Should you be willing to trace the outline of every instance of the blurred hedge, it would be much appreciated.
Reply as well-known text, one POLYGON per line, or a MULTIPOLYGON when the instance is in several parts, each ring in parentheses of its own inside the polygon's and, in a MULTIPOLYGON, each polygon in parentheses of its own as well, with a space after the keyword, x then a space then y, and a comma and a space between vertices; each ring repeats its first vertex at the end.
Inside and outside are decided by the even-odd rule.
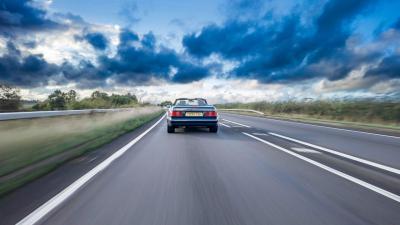
POLYGON ((227 108, 250 109, 257 110, 265 113, 268 115, 303 115, 314 118, 335 120, 356 122, 379 123, 400 125, 400 103, 396 102, 388 102, 365 100, 341 101, 317 100, 319 101, 293 101, 271 102, 234 103, 221 104, 217 105, 217 108, 227 108))

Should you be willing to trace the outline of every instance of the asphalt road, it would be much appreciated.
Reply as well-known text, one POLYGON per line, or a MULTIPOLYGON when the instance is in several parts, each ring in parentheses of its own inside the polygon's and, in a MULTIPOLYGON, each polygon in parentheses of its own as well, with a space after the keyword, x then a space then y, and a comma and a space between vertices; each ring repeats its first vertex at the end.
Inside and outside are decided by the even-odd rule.
POLYGON ((342 130, 291 122, 222 113, 219 133, 210 133, 205 129, 192 129, 172 134, 167 133, 165 119, 130 147, 118 158, 79 188, 69 197, 56 204, 47 204, 48 209, 37 224, 81 224, 105 224, 181 225, 203 224, 228 225, 241 224, 399 224, 400 218, 400 148, 400 138, 342 130))

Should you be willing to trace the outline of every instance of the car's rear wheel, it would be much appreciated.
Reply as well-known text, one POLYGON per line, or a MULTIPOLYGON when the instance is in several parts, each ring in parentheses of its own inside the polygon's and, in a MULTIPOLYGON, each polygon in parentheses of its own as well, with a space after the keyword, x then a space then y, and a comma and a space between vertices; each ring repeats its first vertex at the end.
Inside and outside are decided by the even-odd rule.
POLYGON ((217 133, 218 131, 218 126, 211 126, 210 128, 209 126, 209 131, 213 133, 217 133))
POLYGON ((173 126, 168 125, 167 128, 168 133, 174 133, 175 131, 175 127, 173 126))

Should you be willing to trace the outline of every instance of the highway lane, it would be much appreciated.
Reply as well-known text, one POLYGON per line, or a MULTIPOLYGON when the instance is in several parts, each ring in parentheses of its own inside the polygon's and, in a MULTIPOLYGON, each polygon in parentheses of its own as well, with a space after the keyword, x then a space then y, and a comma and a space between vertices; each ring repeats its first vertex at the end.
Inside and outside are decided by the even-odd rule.
POLYGON ((345 172, 357 171, 349 175, 357 176, 398 195, 399 176, 369 168, 365 168, 356 163, 321 153, 315 150, 274 137, 263 132, 270 129, 268 122, 253 121, 246 117, 223 114, 222 117, 238 123, 245 123, 255 127, 246 127, 226 121, 217 134, 208 133, 207 130, 190 130, 184 133, 167 134, 164 122, 158 125, 106 169, 93 178, 90 182, 46 216, 39 224, 195 224, 384 224, 397 224, 400 219, 400 203, 385 196, 319 167, 248 136, 243 133, 246 133, 288 149, 297 146, 297 153, 345 172))
POLYGON ((395 138, 391 137, 336 129, 320 126, 316 126, 309 124, 280 120, 226 113, 222 113, 223 118, 245 124, 255 128, 259 128, 266 132, 273 132, 301 140, 349 154, 380 163, 400 169, 400 137, 395 138))

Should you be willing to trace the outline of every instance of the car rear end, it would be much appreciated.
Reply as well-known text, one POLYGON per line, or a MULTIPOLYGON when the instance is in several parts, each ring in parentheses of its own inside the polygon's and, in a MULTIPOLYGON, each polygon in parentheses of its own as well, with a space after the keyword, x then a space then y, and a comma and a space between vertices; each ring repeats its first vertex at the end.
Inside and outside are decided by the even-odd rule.
POLYGON ((206 127, 210 129, 210 132, 218 132, 218 114, 215 107, 211 105, 179 105, 179 104, 171 107, 168 111, 167 119, 168 125, 168 132, 172 134, 175 130, 175 128, 182 127, 206 127))

